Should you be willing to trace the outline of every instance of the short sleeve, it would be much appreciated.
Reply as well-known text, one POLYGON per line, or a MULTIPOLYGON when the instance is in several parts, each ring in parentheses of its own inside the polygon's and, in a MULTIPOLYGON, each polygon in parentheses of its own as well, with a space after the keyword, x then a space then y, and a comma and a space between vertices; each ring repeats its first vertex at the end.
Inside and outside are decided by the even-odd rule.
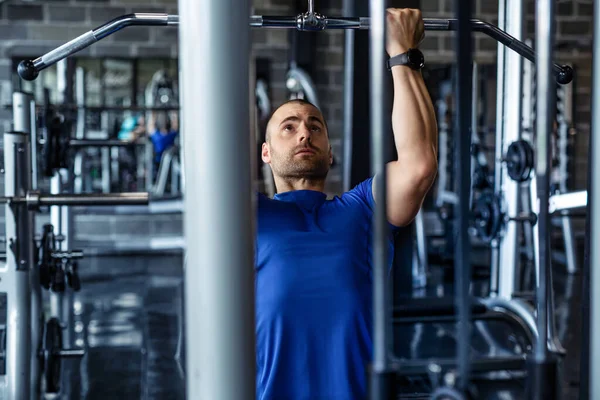
POLYGON ((358 184, 349 191, 345 193, 342 197, 345 200, 359 203, 363 206, 366 207, 371 214, 373 213, 375 208, 375 204, 372 190, 372 186, 373 178, 368 178, 358 184))
MULTIPOLYGON (((365 206, 368 210, 371 215, 373 214, 376 206, 374 197, 373 192, 373 178, 371 177, 356 185, 356 186, 343 195, 353 200, 359 202, 365 206)), ((388 223, 389 227, 391 228, 393 233, 394 233, 401 228, 391 224, 392 223, 388 223)))

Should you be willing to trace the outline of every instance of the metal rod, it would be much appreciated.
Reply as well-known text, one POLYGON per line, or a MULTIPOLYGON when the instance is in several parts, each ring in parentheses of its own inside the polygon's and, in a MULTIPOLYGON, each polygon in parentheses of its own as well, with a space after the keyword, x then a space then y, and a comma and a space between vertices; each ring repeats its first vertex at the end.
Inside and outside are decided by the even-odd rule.
POLYGON ((46 205, 75 206, 92 206, 115 205, 145 205, 149 203, 149 197, 148 193, 142 192, 133 192, 131 193, 107 193, 85 194, 69 194, 47 195, 39 197, 39 205, 42 206, 46 205))
POLYGON ((551 267, 550 240, 549 196, 551 151, 550 140, 552 134, 553 116, 551 111, 555 106, 555 88, 551 80, 552 54, 554 34, 554 3, 546 0, 536 0, 536 45, 537 49, 536 66, 537 87, 536 98, 536 140, 537 146, 536 163, 537 195, 539 203, 538 225, 539 229, 539 260, 540 266, 538 287, 536 292, 537 314, 537 323, 539 335, 539 339, 536 343, 534 355, 537 362, 545 362, 548 358, 547 337, 548 315, 548 272, 551 267))
MULTIPOLYGON (((471 141, 470 160, 471 158, 470 171, 470 176, 474 176, 478 163, 477 153, 474 149, 480 142, 478 134, 479 126, 479 67, 477 63, 473 61, 472 72, 472 81, 471 88, 472 92, 471 99, 471 141)), ((473 204, 474 188, 471 184, 469 198, 469 205, 473 204)))
POLYGON ((36 117, 35 102, 33 94, 22 92, 14 92, 12 98, 13 122, 13 129, 17 132, 28 133, 31 137, 29 143, 31 143, 32 173, 32 188, 35 189, 37 185, 37 146, 35 145, 37 142, 37 134, 36 117))
POLYGON ((12 98, 13 124, 13 130, 16 132, 26 133, 30 133, 31 129, 30 102, 33 98, 33 94, 22 92, 14 92, 12 98))
POLYGON ((128 26, 170 25, 177 25, 179 18, 177 15, 172 15, 156 13, 138 13, 120 16, 100 26, 93 30, 89 31, 36 59, 23 62, 18 66, 19 75, 24 79, 29 80, 35 79, 40 71, 77 52, 78 52, 100 40, 128 26))
MULTIPOLYGON (((589 215, 589 261, 588 266, 591 279, 589 292, 590 296, 589 333, 589 381, 590 388, 589 399, 600 399, 600 349, 600 341, 596 333, 600 331, 600 271, 598 267, 600 263, 600 214, 600 102, 600 51, 594 51, 592 79, 592 131, 590 135, 589 184, 589 194, 590 198, 589 215)), ((594 4, 594 28, 593 45, 596 50, 600 49, 600 2, 596 0, 594 4)))
MULTIPOLYGON (((114 33, 128 26, 141 25, 179 25, 179 15, 140 13, 124 15, 80 36, 42 56, 32 60, 23 60, 18 67, 18 73, 21 78, 27 80, 33 80, 37 78, 39 72, 61 60, 86 48, 105 37, 114 33)), ((250 27, 297 29, 301 31, 318 31, 328 29, 370 29, 371 19, 367 17, 326 17, 319 14, 308 15, 300 14, 296 16, 249 16, 249 23, 250 27)), ((531 61, 535 63, 535 53, 533 49, 490 23, 473 19, 470 22, 472 30, 483 33, 498 41, 531 61)), ((450 19, 424 19, 425 30, 444 31, 456 30, 457 21, 450 19)), ((553 67, 559 83, 563 84, 568 83, 572 80, 573 70, 568 66, 561 66, 555 63, 553 67)))
POLYGON ((55 355, 60 357, 63 358, 80 358, 84 356, 85 354, 85 350, 81 349, 64 349, 55 352, 55 355))
POLYGON ((588 200, 588 191, 577 191, 579 192, 574 192, 554 195, 550 197, 549 202, 549 213, 554 213, 558 211, 580 208, 586 207, 588 200))
POLYGON ((251 132, 250 117, 250 97, 255 95, 250 87, 250 57, 249 0, 179 0, 181 19, 179 31, 179 58, 181 91, 182 119, 182 146, 186 173, 184 226, 187 245, 185 276, 186 382, 187 398, 232 400, 254 398, 256 381, 254 282, 254 227, 255 213, 251 174, 251 135, 239 132, 251 132), (219 120, 214 130, 197 129, 197 120, 219 120), (224 162, 220 154, 235 151, 235 156, 224 162), (213 193, 209 196, 202 195, 209 186, 213 193))
POLYGON ((79 148, 88 147, 129 147, 139 145, 141 144, 136 142, 131 142, 120 140, 115 139, 111 140, 105 139, 70 139, 68 143, 69 147, 75 147, 79 148))
MULTIPOLYGON (((345 32, 344 65, 344 95, 343 118, 343 156, 342 160, 343 166, 343 188, 344 192, 350 190, 352 169, 353 123, 354 91, 354 40, 355 34, 353 30, 348 30, 345 32)), ((344 14, 351 14, 354 9, 354 0, 344 0, 343 5, 343 10, 344 14)))
MULTIPOLYGON (((26 207, 13 207, 6 204, 5 209, 6 219, 5 223, 6 239, 6 264, 0 271, 0 291, 7 293, 6 364, 6 372, 4 397, 8 400, 30 400, 30 394, 39 398, 39 384, 31 379, 32 368, 40 366, 32 356, 32 330, 30 270, 33 266, 33 217, 26 207)), ((4 134, 5 194, 9 196, 23 196, 29 188, 31 181, 29 153, 29 134, 9 132, 4 134)))
MULTIPOLYGON (((522 128, 522 105, 523 59, 515 54, 505 51, 504 58, 504 86, 501 99, 503 103, 503 114, 497 118, 503 119, 502 130, 503 128, 500 151, 495 153, 501 156, 505 155, 511 143, 520 139, 522 128)), ((498 295, 507 298, 511 298, 515 290, 520 265, 517 254, 518 242, 518 224, 507 224, 499 241, 498 288, 498 295)), ((512 216, 517 215, 519 206, 519 184, 509 177, 506 166, 503 162, 498 169, 501 176, 500 192, 502 196, 506 214, 512 216)), ((505 0, 505 13, 504 30, 519 39, 523 37, 524 29, 524 7, 523 0, 505 0)))
POLYGON ((470 294, 471 270, 469 229, 471 174, 470 163, 464 160, 472 161, 469 156, 471 145, 471 112, 473 48, 472 28, 469 22, 472 12, 471 2, 455 1, 455 14, 458 18, 457 31, 455 42, 457 65, 456 83, 455 90, 457 100, 456 105, 457 118, 455 120, 456 143, 455 152, 455 167, 457 179, 457 189, 458 199, 456 221, 455 276, 455 305, 458 315, 457 338, 458 389, 465 393, 469 386, 471 370, 470 350, 471 336, 471 313, 470 294))
MULTIPOLYGON (((497 51, 497 73, 496 96, 496 120, 494 184, 494 191, 497 195, 502 192, 502 184, 504 165, 502 161, 504 154, 504 96, 506 92, 505 82, 506 48, 499 43, 497 51)), ((490 295, 494 296, 499 294, 500 266, 500 249, 502 245, 502 236, 492 242, 491 248, 490 283, 490 295)), ((499 29, 506 29, 506 15, 507 11, 506 6, 506 0, 499 0, 498 21, 499 29)))
POLYGON ((83 251, 79 250, 75 250, 69 251, 70 250, 66 250, 62 251, 55 251, 50 254, 51 258, 60 259, 80 259, 84 257, 83 251))
POLYGON ((373 347, 371 394, 371 399, 384 399, 384 385, 381 384, 381 377, 389 368, 388 352, 391 343, 389 335, 390 311, 387 277, 388 254, 387 243, 387 233, 388 225, 386 211, 386 116, 385 75, 385 31, 386 25, 384 0, 371 0, 369 4, 371 18, 370 41, 370 96, 371 168, 375 190, 375 208, 373 218, 373 347))

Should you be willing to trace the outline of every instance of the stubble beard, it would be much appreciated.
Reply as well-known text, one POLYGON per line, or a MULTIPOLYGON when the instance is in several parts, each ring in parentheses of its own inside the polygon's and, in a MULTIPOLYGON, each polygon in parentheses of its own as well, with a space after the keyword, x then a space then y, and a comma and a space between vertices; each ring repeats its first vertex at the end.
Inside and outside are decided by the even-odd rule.
POLYGON ((317 180, 322 181, 327 177, 329 170, 329 160, 328 155, 319 152, 308 157, 304 156, 297 157, 294 152, 284 156, 272 152, 271 156, 272 160, 271 164, 274 174, 284 179, 300 179, 317 180))

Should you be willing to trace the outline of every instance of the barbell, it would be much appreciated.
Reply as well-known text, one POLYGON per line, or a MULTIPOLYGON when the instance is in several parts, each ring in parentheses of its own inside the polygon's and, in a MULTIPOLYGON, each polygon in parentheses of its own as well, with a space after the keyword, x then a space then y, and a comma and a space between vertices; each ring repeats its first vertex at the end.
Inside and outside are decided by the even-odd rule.
MULTIPOLYGON (((87 32, 51 51, 33 60, 24 60, 19 63, 17 71, 20 77, 25 80, 31 81, 36 79, 40 72, 61 60, 86 48, 104 38, 128 26, 177 26, 179 22, 179 16, 162 13, 133 13, 118 17, 94 29, 87 32)), ((319 31, 333 29, 349 29, 362 30, 370 28, 370 17, 328 17, 314 12, 309 1, 309 11, 295 16, 250 16, 249 21, 250 27, 296 29, 300 31, 319 31)), ((473 31, 485 34, 509 48, 530 61, 535 63, 536 57, 535 52, 531 47, 515 38, 496 26, 480 20, 471 19, 471 27, 473 31)), ((424 30, 437 31, 455 31, 457 27, 457 19, 446 19, 424 18, 424 30)), ((573 71, 570 66, 553 63, 553 69, 558 83, 563 84, 571 83, 573 76, 573 71)))
POLYGON ((148 192, 103 193, 85 194, 42 194, 37 191, 29 191, 23 196, 0 196, 0 204, 17 205, 25 205, 31 210, 36 210, 43 206, 96 206, 119 205, 148 205, 149 201, 149 196, 148 192))

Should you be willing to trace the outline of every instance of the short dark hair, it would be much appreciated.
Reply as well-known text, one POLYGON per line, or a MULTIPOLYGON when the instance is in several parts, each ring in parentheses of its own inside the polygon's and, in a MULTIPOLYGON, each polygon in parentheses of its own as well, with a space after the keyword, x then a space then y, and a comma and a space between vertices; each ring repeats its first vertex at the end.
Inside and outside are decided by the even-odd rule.
POLYGON ((325 126, 327 134, 327 136, 329 132, 327 122, 324 116, 322 111, 315 105, 309 101, 301 98, 297 98, 295 99, 291 99, 286 101, 281 104, 271 112, 267 120, 265 127, 265 141, 268 142, 269 138, 268 131, 268 127, 273 116, 280 108, 288 104, 297 103, 297 104, 308 105, 313 107, 318 110, 323 118, 323 122, 325 126))

